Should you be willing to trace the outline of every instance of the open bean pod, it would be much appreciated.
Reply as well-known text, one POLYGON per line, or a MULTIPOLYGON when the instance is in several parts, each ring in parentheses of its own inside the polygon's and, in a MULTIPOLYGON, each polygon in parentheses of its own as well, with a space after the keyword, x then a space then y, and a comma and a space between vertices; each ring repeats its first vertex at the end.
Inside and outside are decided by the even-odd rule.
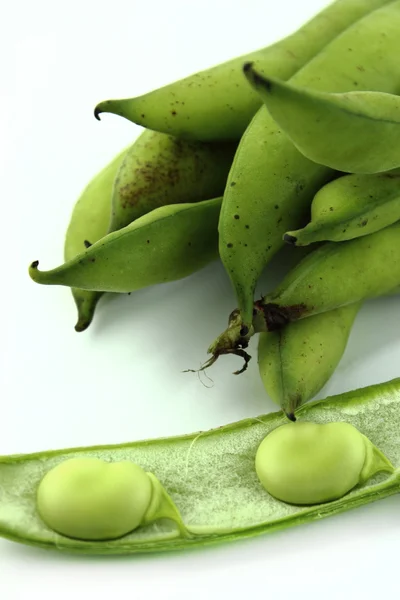
POLYGON ((165 551, 235 540, 327 517, 400 492, 400 447, 398 443, 398 433, 400 425, 400 378, 389 382, 350 392, 305 405, 297 411, 299 419, 323 425, 343 421, 354 427, 385 455, 385 472, 373 476, 366 482, 357 470, 359 484, 338 499, 314 505, 296 506, 276 499, 265 491, 257 476, 255 462, 258 448, 266 436, 287 422, 283 412, 274 413, 224 426, 214 430, 183 436, 117 445, 82 448, 0 457, 0 479, 2 483, 0 501, 0 535, 18 542, 52 549, 90 554, 120 554, 165 551), (130 461, 156 477, 177 508, 190 535, 186 537, 172 520, 160 520, 140 527, 118 539, 103 541, 82 541, 56 533, 43 522, 37 509, 36 499, 38 488, 46 474, 66 460, 77 458, 98 458, 109 462, 130 461))

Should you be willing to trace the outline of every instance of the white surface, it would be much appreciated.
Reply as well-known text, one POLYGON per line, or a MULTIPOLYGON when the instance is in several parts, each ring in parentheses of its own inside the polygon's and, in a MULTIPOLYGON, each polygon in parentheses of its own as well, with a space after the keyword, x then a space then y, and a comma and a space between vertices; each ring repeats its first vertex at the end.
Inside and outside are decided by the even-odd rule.
MULTIPOLYGON (((123 441, 197 431, 274 410, 260 383, 254 358, 247 373, 238 378, 231 375, 239 359, 223 359, 209 372, 214 386, 180 371, 201 364, 210 341, 225 327, 227 316, 235 304, 226 275, 218 263, 184 281, 101 302, 91 329, 81 335, 74 332, 75 309, 67 288, 36 286, 26 275, 29 262, 38 258, 45 269, 62 261, 63 235, 75 200, 87 181, 126 144, 137 135, 140 129, 117 117, 104 115, 100 124, 91 113, 96 102, 111 97, 132 96, 274 41, 297 27, 324 5, 324 1, 263 0, 186 2, 182 0, 56 2, 23 0, 8 4, 2 19, 0 92, 2 203, 1 265, 2 297, 0 454, 123 441)), ((261 597, 274 598, 371 598, 394 593, 400 547, 400 498, 393 498, 311 525, 224 546, 170 555, 102 559, 69 556, 37 550, 0 540, 0 597, 9 600, 28 598, 147 598, 180 599, 261 597)), ((398 300, 394 298, 368 303, 358 317, 343 361, 320 397, 399 376, 400 353, 398 300)))

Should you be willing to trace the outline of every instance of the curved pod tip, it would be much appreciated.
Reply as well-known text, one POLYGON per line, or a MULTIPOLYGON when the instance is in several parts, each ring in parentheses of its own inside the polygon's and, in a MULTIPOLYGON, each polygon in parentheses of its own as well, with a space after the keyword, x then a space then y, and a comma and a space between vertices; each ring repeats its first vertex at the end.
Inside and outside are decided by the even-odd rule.
POLYGON ((283 241, 291 245, 297 246, 297 237, 294 236, 288 233, 285 233, 283 236, 283 241))
POLYGON ((38 268, 39 264, 39 260, 35 260, 30 264, 28 272, 29 272, 29 275, 33 281, 37 281, 38 268))
POLYGON ((265 91, 270 91, 272 86, 272 80, 266 77, 259 74, 254 68, 254 62, 246 62, 243 67, 243 72, 245 76, 251 85, 255 88, 262 86, 265 91))
POLYGON ((78 319, 73 329, 77 332, 82 332, 86 330, 90 325, 92 321, 92 318, 88 318, 78 317, 78 319))
POLYGON ((94 116, 97 120, 101 121, 100 114, 103 112, 101 108, 101 103, 94 108, 94 116))

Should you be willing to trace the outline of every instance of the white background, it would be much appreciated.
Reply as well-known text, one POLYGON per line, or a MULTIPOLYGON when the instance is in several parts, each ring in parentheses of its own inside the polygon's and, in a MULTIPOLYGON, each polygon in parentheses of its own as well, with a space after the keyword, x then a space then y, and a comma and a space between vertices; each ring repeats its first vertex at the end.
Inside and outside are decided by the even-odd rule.
MULTIPOLYGON (((40 259, 42 269, 61 263, 64 233, 74 202, 89 179, 138 134, 139 128, 120 118, 104 114, 99 124, 91 114, 97 101, 113 97, 134 96, 237 55, 262 47, 295 29, 327 3, 321 0, 279 0, 204 0, 200 3, 177 0, 56 2, 20 0, 3 6, 0 41, 1 198, 1 373, 0 454, 29 452, 51 448, 118 442, 197 431, 276 409, 262 389, 254 358, 246 375, 235 377, 230 373, 239 366, 238 359, 226 358, 209 371, 214 386, 180 371, 201 365, 209 343, 224 327, 235 302, 222 265, 215 264, 187 280, 101 302, 92 326, 86 333, 74 333, 75 309, 67 288, 37 286, 28 278, 27 267, 32 260, 40 259)), ((148 598, 179 599, 264 597, 273 598, 372 598, 395 591, 400 547, 400 498, 394 497, 315 524, 215 548, 167 555, 105 559, 65 555, 26 547, 0 540, 0 597, 9 600, 29 598, 148 598)), ((344 359, 320 397, 397 377, 400 356, 398 299, 392 298, 366 304, 357 320, 344 359)), ((259 288, 265 292, 277 279, 272 269, 259 288)))

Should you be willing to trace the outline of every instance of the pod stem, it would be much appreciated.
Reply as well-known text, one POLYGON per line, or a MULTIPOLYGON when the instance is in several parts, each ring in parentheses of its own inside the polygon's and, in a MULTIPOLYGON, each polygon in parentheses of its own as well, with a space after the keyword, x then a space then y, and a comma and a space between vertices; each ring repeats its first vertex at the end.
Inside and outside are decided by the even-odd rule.
POLYGON ((203 364, 201 368, 197 370, 191 369, 186 370, 186 372, 195 372, 205 370, 214 364, 220 356, 230 354, 236 355, 242 358, 244 361, 243 367, 232 374, 238 375, 242 373, 247 369, 251 357, 244 349, 248 347, 249 339, 255 334, 253 326, 248 327, 243 325, 241 318, 240 311, 236 308, 230 315, 227 329, 215 339, 208 349, 208 353, 212 355, 210 359, 203 364))

